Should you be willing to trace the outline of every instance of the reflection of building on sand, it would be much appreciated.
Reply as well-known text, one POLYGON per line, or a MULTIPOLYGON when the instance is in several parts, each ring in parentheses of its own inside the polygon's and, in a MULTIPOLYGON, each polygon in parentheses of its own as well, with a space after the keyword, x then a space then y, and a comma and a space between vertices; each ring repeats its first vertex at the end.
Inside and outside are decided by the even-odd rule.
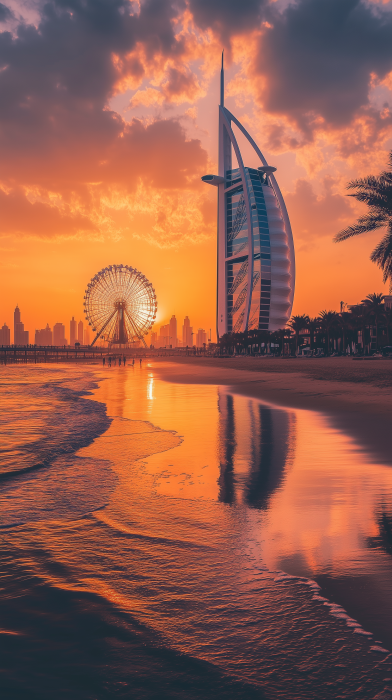
POLYGON ((250 507, 259 508, 267 507, 269 498, 273 492, 281 483, 287 464, 292 465, 295 442, 295 413, 277 409, 251 400, 241 402, 241 410, 236 412, 234 396, 220 389, 218 402, 219 414, 219 456, 220 460, 219 501, 226 503, 242 502, 250 507))

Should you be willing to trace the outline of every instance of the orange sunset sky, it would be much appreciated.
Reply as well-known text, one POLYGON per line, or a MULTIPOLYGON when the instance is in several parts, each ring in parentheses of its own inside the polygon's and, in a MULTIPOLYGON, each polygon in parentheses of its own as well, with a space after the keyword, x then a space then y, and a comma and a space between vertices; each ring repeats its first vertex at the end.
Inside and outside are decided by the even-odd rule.
MULTIPOLYGON (((385 169, 392 140, 392 3, 361 0, 298 0, 294 2, 262 0, 48 0, 9 0, 0 7, 0 322, 11 325, 14 306, 18 303, 32 343, 34 329, 62 321, 69 332, 70 315, 83 319, 83 293, 90 278, 105 265, 119 262, 139 268, 153 283, 158 296, 158 326, 175 313, 180 323, 189 314, 193 327, 215 328, 216 246, 216 190, 201 183, 202 174, 217 172, 217 146, 220 56, 224 47, 226 71, 226 104, 252 134, 271 165, 275 165, 292 224, 296 251, 297 274, 294 312, 315 315, 324 308, 339 310, 339 302, 356 303, 371 291, 387 291, 380 272, 368 258, 381 232, 335 244, 331 239, 363 210, 344 193, 348 180, 385 169)), ((253 155, 244 147, 245 165, 257 166, 253 155)))

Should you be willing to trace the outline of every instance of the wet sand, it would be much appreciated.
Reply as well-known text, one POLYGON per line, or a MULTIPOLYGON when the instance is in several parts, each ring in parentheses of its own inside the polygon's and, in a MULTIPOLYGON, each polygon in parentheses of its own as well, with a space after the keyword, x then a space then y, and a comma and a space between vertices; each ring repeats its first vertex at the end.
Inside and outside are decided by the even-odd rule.
POLYGON ((233 392, 279 405, 318 411, 327 414, 335 427, 340 428, 352 436, 374 458, 392 466, 392 359, 388 359, 316 358, 197 358, 184 358, 159 358, 159 362, 149 361, 159 376, 171 382, 203 384, 216 384, 228 386, 233 392))

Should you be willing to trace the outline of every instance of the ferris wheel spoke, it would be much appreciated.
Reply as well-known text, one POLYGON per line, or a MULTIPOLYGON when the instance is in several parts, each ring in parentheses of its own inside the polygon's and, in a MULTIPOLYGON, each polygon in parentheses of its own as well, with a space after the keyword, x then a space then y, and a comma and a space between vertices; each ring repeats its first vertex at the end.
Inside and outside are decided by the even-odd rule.
POLYGON ((114 337, 116 331, 118 319, 118 314, 117 312, 115 316, 112 320, 110 324, 107 329, 106 335, 109 343, 112 341, 110 339, 114 337))
POLYGON ((101 335, 110 321, 116 313, 116 309, 115 309, 112 314, 106 322, 98 332, 93 341, 92 346, 94 345, 96 341, 101 335))
POLYGON ((126 310, 125 312, 129 320, 131 325, 134 330, 135 334, 143 343, 146 348, 147 346, 143 336, 141 332, 138 328, 134 321, 128 313, 126 310))

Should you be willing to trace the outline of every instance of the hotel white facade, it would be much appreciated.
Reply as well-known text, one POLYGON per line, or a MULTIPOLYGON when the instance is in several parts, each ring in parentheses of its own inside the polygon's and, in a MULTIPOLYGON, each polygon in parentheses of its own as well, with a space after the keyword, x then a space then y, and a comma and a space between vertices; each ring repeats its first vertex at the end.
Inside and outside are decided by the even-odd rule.
POLYGON ((289 219, 285 204, 274 175, 276 168, 269 166, 257 145, 243 126, 224 105, 224 77, 222 57, 221 83, 221 97, 219 109, 219 175, 206 175, 201 180, 218 188, 218 255, 217 286, 217 337, 229 332, 243 332, 249 330, 276 330, 284 327, 290 317, 293 303, 295 282, 295 260, 293 238, 289 219), (259 168, 245 167, 232 125, 236 125, 254 150, 260 162, 259 168), (233 169, 232 164, 233 151, 239 167, 233 169))

